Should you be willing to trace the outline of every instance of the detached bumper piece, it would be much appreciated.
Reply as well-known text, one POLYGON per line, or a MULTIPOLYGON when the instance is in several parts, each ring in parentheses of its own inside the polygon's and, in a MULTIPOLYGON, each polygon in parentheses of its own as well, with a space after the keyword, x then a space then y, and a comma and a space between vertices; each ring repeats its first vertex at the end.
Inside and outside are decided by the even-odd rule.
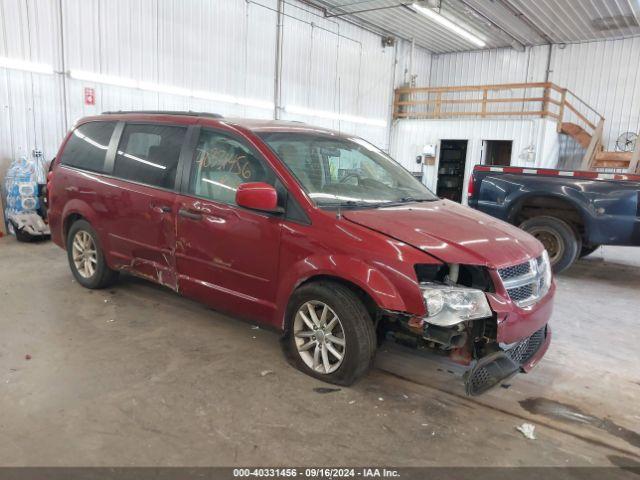
POLYGON ((481 394, 515 373, 534 356, 545 342, 547 326, 545 326, 520 342, 510 349, 505 351, 498 351, 481 358, 465 375, 465 390, 467 395, 472 396, 481 394))

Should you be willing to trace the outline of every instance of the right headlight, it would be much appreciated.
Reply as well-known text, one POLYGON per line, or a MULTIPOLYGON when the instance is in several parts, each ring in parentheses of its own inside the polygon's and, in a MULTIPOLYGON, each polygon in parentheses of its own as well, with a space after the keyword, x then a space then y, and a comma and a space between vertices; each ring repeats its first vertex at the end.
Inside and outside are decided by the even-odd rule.
POLYGON ((552 270, 547 250, 545 249, 541 255, 538 260, 538 268, 541 275, 541 283, 540 287, 539 297, 543 297, 548 291, 551 285, 552 279, 552 270))
POLYGON ((423 283, 420 286, 427 311, 425 322, 444 327, 455 325, 464 321, 490 317, 492 312, 484 292, 480 290, 463 287, 445 285, 434 283, 423 283))

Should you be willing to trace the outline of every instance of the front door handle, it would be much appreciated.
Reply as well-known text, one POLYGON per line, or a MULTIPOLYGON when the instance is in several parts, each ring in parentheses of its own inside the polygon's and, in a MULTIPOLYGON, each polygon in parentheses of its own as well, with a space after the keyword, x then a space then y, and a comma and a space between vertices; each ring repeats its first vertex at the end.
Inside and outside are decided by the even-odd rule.
POLYGON ((194 212, 181 208, 178 212, 179 215, 186 218, 197 221, 202 220, 203 216, 201 213, 194 212))
POLYGON ((150 209, 158 213, 170 213, 172 210, 171 206, 150 204, 150 209))

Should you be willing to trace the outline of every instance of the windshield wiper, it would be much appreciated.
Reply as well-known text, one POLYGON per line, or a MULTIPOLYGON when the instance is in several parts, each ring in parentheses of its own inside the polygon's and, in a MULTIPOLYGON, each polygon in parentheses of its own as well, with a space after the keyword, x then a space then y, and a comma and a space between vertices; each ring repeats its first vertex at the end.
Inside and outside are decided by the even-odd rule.
POLYGON ((404 197, 400 198, 399 202, 404 203, 415 202, 419 202, 434 201, 438 199, 436 198, 433 199, 429 198, 416 198, 409 196, 404 197))
POLYGON ((386 205, 390 202, 364 202, 360 201, 348 200, 349 201, 340 202, 324 203, 319 206, 325 207, 336 208, 338 207, 343 208, 377 208, 386 205))

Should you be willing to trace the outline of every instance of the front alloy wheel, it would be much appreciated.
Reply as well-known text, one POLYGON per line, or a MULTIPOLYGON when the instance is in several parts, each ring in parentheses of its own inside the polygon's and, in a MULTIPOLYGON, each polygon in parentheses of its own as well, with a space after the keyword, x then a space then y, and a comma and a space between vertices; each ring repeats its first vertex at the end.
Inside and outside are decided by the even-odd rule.
POLYGON ((306 283, 299 287, 291 296, 287 310, 285 332, 282 344, 288 359, 297 368, 309 375, 327 382, 342 385, 351 385, 366 373, 372 363, 377 345, 376 331, 372 317, 362 299, 354 289, 332 281, 320 280, 306 283))
POLYGON ((337 370, 342 364, 346 350, 346 344, 343 326, 337 314, 326 304, 320 301, 312 300, 302 304, 295 315, 293 332, 298 353, 305 364, 315 372, 323 374, 330 374, 337 370))

